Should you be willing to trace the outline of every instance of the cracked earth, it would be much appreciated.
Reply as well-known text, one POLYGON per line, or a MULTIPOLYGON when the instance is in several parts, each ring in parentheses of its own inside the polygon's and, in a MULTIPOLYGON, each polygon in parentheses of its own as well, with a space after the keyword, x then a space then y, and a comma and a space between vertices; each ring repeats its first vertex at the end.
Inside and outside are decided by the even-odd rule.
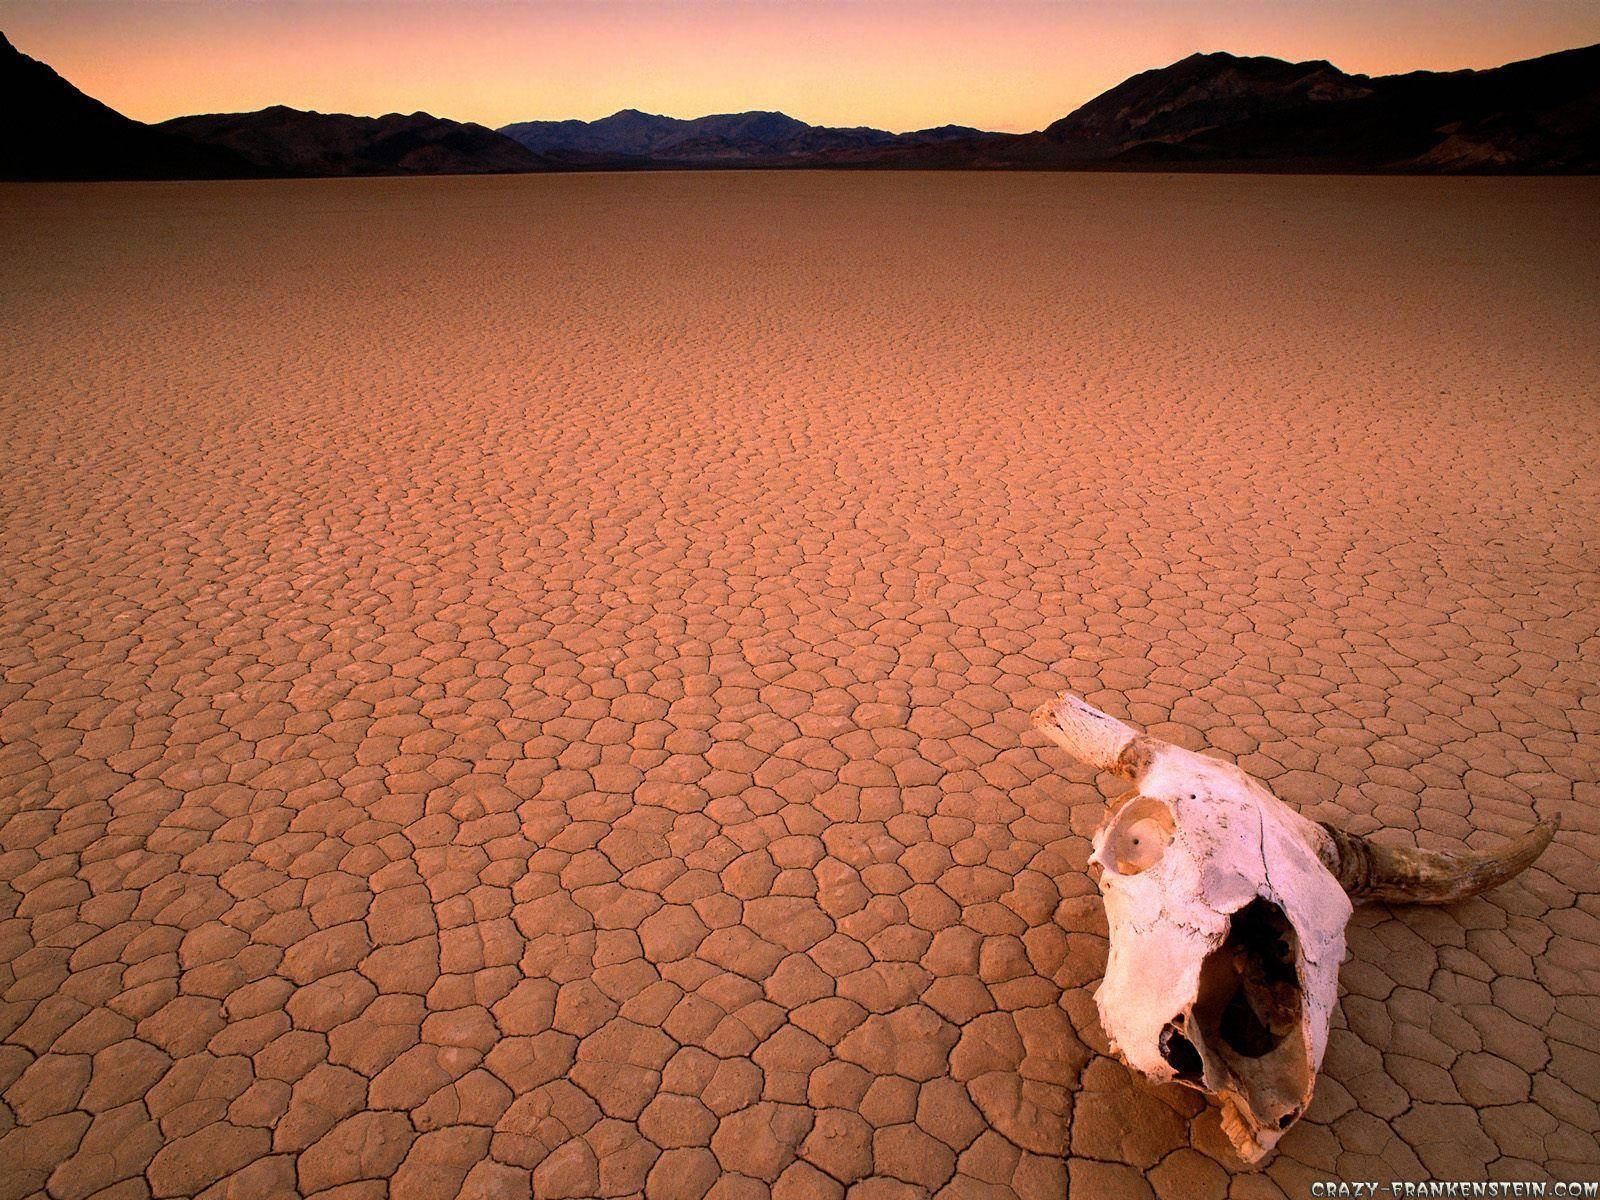
POLYGON ((1313 1178, 1593 1178, 1600 1160, 1599 638, 1600 372, 1595 181, 777 173, 10 187, 0 190, 0 779, 0 1198, 771 1197, 1302 1197, 1313 1178), (1105 793, 1029 728, 1028 710, 1063 687, 1172 741, 1232 758, 1315 818, 1433 848, 1490 848, 1552 811, 1565 827, 1537 866, 1493 894, 1445 910, 1358 909, 1317 1102, 1260 1173, 1243 1170, 1197 1097, 1140 1086, 1106 1051, 1091 997, 1106 957, 1105 920, 1084 866, 1105 793))

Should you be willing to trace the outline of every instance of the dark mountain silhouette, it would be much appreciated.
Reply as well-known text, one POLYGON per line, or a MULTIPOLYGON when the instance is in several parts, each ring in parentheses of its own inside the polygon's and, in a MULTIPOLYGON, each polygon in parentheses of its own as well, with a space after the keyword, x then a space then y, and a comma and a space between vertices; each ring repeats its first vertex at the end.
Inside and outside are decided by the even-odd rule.
POLYGON ((0 129, 0 177, 49 179, 164 178, 479 173, 548 169, 546 161, 509 139, 482 126, 451 121, 421 113, 373 118, 303 112, 279 106, 251 113, 183 117, 153 126, 133 121, 79 91, 47 66, 19 52, 0 34, 0 101, 8 118, 0 129))
POLYGON ((644 159, 659 163, 708 163, 789 158, 830 151, 889 145, 899 141, 897 135, 870 128, 833 128, 813 126, 778 112, 759 111, 686 119, 666 117, 628 109, 594 121, 531 121, 504 126, 499 131, 534 152, 570 157, 580 155, 644 159))
POLYGON ((46 65, 16 50, 0 33, 0 164, 0 179, 52 179, 226 177, 250 173, 248 165, 230 153, 203 146, 129 119, 81 92, 46 65))
POLYGON ((1223 53, 1195 55, 1169 67, 1136 75, 1045 129, 1065 160, 1261 166, 1313 169, 1420 171, 1590 171, 1600 167, 1600 45, 1483 70, 1373 77, 1346 74, 1324 61, 1289 64, 1272 58, 1242 58, 1223 53))
POLYGON ((1371 94, 1364 78, 1349 76, 1324 61, 1293 63, 1266 57, 1240 58, 1226 53, 1196 54, 1170 66, 1137 74, 1046 128, 1046 135, 1062 143, 1080 145, 1091 154, 1148 140, 1174 139, 1234 122, 1265 117, 1307 105, 1337 102, 1371 94))
POLYGON ((949 124, 906 133, 899 136, 901 143, 935 143, 963 139, 1006 136, 986 132, 967 126, 949 124))
POLYGON ((279 105, 255 112, 181 117, 163 123, 157 128, 236 155, 264 175, 327 176, 520 172, 547 169, 547 161, 506 137, 480 125, 455 122, 424 113, 392 114, 376 118, 302 111, 279 105))

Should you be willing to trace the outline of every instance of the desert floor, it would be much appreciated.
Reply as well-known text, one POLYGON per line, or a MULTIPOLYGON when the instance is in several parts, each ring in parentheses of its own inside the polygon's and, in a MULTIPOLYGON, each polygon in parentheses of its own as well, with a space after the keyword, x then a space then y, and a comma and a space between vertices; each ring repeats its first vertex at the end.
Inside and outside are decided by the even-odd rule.
POLYGON ((8 186, 0 191, 0 777, 0 1196, 321 1197, 872 1197, 1303 1197, 1314 1178, 1593 1178, 1600 1165, 1600 753, 1600 181, 744 173, 203 184, 8 186), (1443 910, 1358 909, 1318 1098, 1261 1173, 1242 1170, 1198 1097, 1144 1089, 1106 1051, 1093 1004, 1107 939, 1086 856, 1106 792, 1029 727, 1028 710, 1066 686, 1172 740, 1233 758, 1315 817, 1439 848, 1495 847, 1546 811, 1566 825, 1539 866, 1492 895, 1443 910))

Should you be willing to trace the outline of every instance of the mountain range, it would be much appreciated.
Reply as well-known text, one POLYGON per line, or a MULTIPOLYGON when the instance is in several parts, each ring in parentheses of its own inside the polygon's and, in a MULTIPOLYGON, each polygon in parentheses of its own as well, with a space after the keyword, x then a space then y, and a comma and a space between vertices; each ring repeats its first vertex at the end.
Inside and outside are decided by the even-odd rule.
POLYGON ((0 179, 277 177, 730 167, 960 169, 1124 169, 1438 173, 1592 173, 1600 170, 1600 44, 1487 69, 1371 77, 1343 72, 1329 63, 1207 53, 1135 75, 1035 134, 1001 134, 954 125, 900 134, 864 127, 816 127, 779 112, 760 111, 681 119, 627 109, 595 121, 528 121, 493 130, 420 112, 371 117, 316 113, 275 106, 255 112, 188 116, 149 126, 132 120, 80 92, 51 68, 19 52, 0 33, 0 179))
POLYGON ((372 118, 301 111, 281 105, 254 112, 180 117, 161 123, 155 129, 239 156, 263 174, 293 176, 497 173, 549 170, 550 161, 501 134, 480 125, 452 121, 421 112, 372 118))
POLYGON ((671 118, 628 109, 595 121, 533 121, 506 125, 498 131, 530 150, 590 166, 596 158, 614 161, 635 159, 653 163, 694 164, 745 163, 755 160, 793 160, 842 151, 868 151, 889 147, 918 146, 945 141, 996 136, 965 126, 947 126, 898 135, 869 127, 840 128, 813 126, 777 111, 713 115, 694 119, 671 118))

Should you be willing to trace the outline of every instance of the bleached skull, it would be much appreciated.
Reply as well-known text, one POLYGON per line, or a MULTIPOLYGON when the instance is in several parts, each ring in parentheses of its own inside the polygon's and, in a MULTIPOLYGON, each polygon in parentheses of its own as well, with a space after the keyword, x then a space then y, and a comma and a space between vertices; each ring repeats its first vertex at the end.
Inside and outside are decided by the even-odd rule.
POLYGON ((1158 1082, 1176 1082, 1200 1090, 1221 1103, 1223 1128, 1243 1159, 1259 1162, 1309 1106, 1326 1045, 1352 897, 1441 904, 1494 886, 1532 862, 1548 843, 1556 825, 1546 821, 1497 856, 1447 855, 1369 842, 1304 818, 1238 767, 1147 736, 1066 694, 1035 712, 1035 724, 1077 760, 1131 779, 1137 789, 1116 803, 1095 836, 1090 869, 1099 871, 1111 946, 1096 1005, 1113 1050, 1132 1068, 1158 1082))

